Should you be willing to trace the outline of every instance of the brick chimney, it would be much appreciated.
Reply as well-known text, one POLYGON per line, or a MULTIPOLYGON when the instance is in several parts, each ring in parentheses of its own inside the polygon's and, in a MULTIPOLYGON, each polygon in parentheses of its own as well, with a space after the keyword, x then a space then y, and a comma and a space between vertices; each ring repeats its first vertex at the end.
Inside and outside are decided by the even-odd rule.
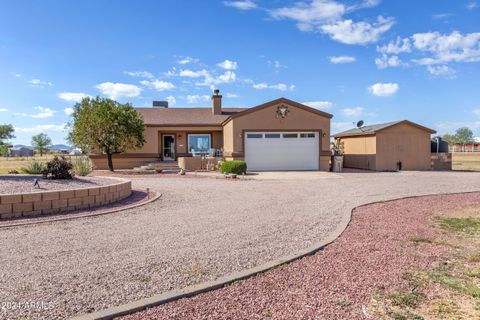
POLYGON ((220 95, 220 93, 219 89, 215 89, 214 92, 214 94, 212 96, 212 110, 213 114, 218 115, 222 114, 222 95, 220 95))

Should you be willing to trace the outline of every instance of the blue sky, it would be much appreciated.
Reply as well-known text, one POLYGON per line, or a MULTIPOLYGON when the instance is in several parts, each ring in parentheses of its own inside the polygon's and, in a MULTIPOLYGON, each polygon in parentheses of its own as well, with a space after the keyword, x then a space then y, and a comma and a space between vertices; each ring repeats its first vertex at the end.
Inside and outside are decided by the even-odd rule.
POLYGON ((402 0, 348 0, 265 1, 257 0, 235 1, 156 1, 152 0, 124 1, 46 1, 0 0, 0 123, 12 123, 16 129, 15 143, 30 144, 31 135, 44 132, 51 136, 54 143, 65 143, 66 133, 63 126, 70 120, 68 114, 75 102, 83 96, 106 96, 141 107, 151 106, 152 100, 169 100, 171 106, 181 107, 208 106, 212 88, 217 87, 223 92, 225 106, 254 106, 282 96, 333 113, 332 132, 347 129, 360 119, 369 124, 402 119, 408 119, 436 129, 441 133, 450 132, 461 126, 469 126, 480 137, 480 2, 467 0, 402 0))

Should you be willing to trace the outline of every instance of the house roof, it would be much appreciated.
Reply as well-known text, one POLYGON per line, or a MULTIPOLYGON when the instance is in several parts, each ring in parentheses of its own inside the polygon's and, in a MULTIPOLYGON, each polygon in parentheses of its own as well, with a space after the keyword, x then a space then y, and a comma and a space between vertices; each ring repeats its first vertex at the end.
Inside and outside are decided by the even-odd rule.
POLYGON ((183 126, 219 126, 232 115, 240 112, 246 110, 246 108, 222 108, 222 115, 214 115, 211 108, 150 108, 135 108, 143 117, 146 125, 183 126))
POLYGON ((226 122, 231 119, 233 119, 265 108, 270 107, 277 104, 282 103, 288 104, 304 110, 324 117, 331 118, 334 116, 328 113, 308 106, 294 101, 283 97, 273 100, 269 102, 250 108, 244 110, 244 111, 234 114, 229 118, 224 121, 226 122))
POLYGON ((332 118, 333 115, 307 106, 285 98, 280 98, 251 108, 222 108, 222 115, 214 115, 211 108, 158 108, 153 107, 149 108, 136 108, 137 111, 143 116, 145 124, 149 126, 219 126, 225 123, 229 120, 282 102, 325 117, 332 118))
POLYGON ((414 126, 418 128, 429 132, 432 134, 436 133, 436 131, 428 128, 407 120, 400 120, 402 121, 397 121, 385 123, 371 125, 360 128, 355 128, 342 132, 338 133, 334 135, 335 138, 342 137, 353 136, 372 135, 380 131, 385 129, 399 124, 404 123, 414 126))

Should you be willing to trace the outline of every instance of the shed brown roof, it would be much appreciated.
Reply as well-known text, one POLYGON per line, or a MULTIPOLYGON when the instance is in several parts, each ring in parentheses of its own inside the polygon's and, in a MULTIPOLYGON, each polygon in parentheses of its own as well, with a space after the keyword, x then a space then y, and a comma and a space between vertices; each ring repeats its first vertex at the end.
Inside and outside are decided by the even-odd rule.
POLYGON ((221 115, 214 115, 211 108, 153 108, 135 108, 143 117, 146 125, 164 125, 173 126, 171 125, 179 126, 181 125, 196 126, 220 125, 232 115, 247 109, 248 108, 223 108, 221 115))
POLYGON ((408 120, 402 120, 398 121, 371 125, 360 128, 355 128, 332 135, 336 138, 353 136, 370 135, 375 134, 375 133, 390 127, 400 124, 405 123, 418 128, 426 131, 432 134, 436 133, 436 131, 432 129, 422 126, 416 123, 412 122, 408 120))

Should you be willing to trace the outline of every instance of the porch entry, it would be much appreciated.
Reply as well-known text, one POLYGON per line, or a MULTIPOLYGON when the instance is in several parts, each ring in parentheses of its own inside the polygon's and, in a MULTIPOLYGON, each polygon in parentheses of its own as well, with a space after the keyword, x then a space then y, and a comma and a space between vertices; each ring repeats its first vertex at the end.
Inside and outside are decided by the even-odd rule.
POLYGON ((175 135, 173 134, 163 134, 162 137, 162 152, 163 160, 175 160, 175 135))

